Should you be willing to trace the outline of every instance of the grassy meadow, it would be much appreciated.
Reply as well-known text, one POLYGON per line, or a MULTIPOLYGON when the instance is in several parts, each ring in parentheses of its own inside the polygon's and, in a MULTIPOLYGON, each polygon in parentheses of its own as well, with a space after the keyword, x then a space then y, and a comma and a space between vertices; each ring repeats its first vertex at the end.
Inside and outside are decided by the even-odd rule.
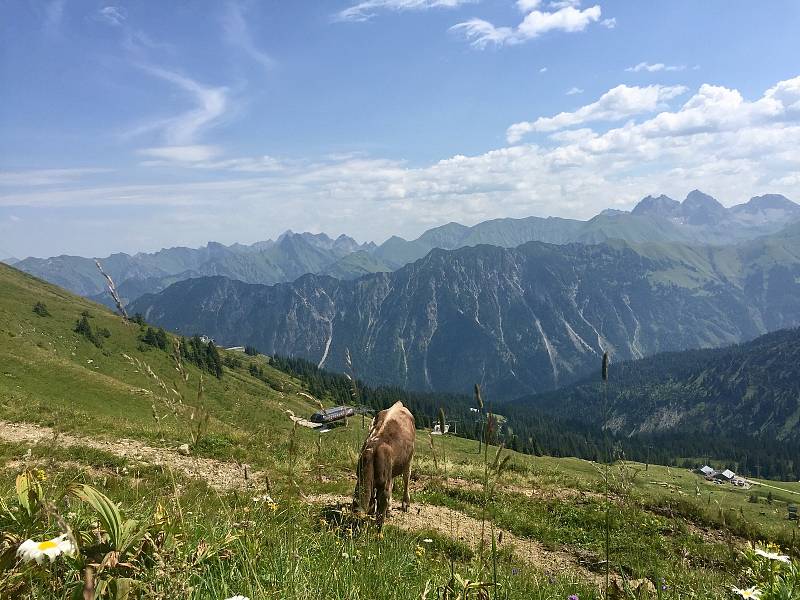
POLYGON ((225 599, 240 595, 255 599, 495 598, 584 600, 604 597, 607 543, 613 598, 718 599, 735 597, 731 586, 776 585, 786 574, 746 550, 754 543, 775 542, 784 554, 800 556, 795 544, 796 523, 787 519, 787 504, 800 497, 800 483, 767 482, 750 490, 712 484, 685 470, 627 462, 606 466, 580 460, 528 456, 491 447, 479 454, 476 441, 418 431, 410 513, 393 515, 382 532, 350 515, 345 505, 354 485, 354 465, 369 422, 359 417, 323 435, 292 423, 288 412, 305 418, 328 400, 310 398, 300 382, 271 367, 267 358, 222 351, 226 366, 220 379, 175 356, 173 337, 165 351, 141 342, 145 328, 122 320, 104 308, 0 264, 0 598, 160 598, 225 599), (67 525, 81 553, 38 564, 19 561, 15 550, 25 539, 44 540, 63 534, 67 525), (73 330, 83 313, 101 338, 99 346, 73 330), (102 493, 108 500, 91 495, 82 483, 102 493), (38 301, 47 308, 44 316, 33 311, 38 301), (251 375, 251 364, 261 369, 258 377, 251 375), (91 585, 84 582, 88 571, 94 573, 91 585), (189 455, 177 449, 188 443, 189 455))

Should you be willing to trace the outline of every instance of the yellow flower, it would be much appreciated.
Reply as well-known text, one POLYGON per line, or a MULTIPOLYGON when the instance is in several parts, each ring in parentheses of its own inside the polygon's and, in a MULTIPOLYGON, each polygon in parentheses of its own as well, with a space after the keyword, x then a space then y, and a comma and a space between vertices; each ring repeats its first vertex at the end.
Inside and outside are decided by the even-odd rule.
POLYGON ((422 557, 425 553, 425 548, 419 545, 417 545, 415 549, 415 552, 418 557, 422 557))
POLYGON ((762 592, 754 586, 747 589, 740 589, 736 587, 732 588, 733 592, 739 595, 744 599, 750 599, 759 600, 760 596, 762 592))
POLYGON ((73 556, 76 552, 76 548, 66 534, 55 538, 40 542, 36 542, 30 539, 27 540, 20 545, 17 551, 17 556, 21 558, 24 562, 29 562, 35 560, 38 564, 42 563, 45 557, 49 558, 50 562, 54 562, 55 558, 62 554, 69 556, 73 556))

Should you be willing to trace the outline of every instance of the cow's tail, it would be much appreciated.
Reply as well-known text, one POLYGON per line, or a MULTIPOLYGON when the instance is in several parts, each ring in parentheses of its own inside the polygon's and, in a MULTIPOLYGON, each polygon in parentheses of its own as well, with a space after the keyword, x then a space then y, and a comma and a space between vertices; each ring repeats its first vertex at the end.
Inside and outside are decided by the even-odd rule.
POLYGON ((364 448, 359 459, 357 478, 357 483, 353 502, 355 511, 362 511, 368 514, 372 513, 372 500, 374 496, 374 452, 373 448, 364 448))

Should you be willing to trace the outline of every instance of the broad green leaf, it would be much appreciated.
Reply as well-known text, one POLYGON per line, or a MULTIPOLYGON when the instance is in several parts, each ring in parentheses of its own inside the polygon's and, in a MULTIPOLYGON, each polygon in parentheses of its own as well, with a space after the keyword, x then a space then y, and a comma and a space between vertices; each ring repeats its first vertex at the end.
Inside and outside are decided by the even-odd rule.
POLYGON ((91 486, 84 484, 77 484, 71 488, 71 492, 74 496, 90 505, 96 511, 101 522, 108 534, 112 547, 118 550, 123 541, 124 526, 121 513, 117 505, 106 496, 91 486))
POLYGON ((35 476, 27 470, 17 476, 15 487, 19 504, 30 517, 35 512, 42 497, 42 488, 35 476))

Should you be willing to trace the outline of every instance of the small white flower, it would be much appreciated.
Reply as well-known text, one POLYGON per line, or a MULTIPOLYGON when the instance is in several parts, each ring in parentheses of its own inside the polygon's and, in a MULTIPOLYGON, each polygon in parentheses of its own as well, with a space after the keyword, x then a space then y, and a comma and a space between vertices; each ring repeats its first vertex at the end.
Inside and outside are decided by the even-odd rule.
POLYGON ((762 592, 754 586, 747 589, 740 589, 736 587, 732 587, 733 592, 739 595, 744 599, 750 599, 759 600, 762 592))
POLYGON ((768 559, 777 561, 789 564, 791 561, 789 557, 785 555, 781 555, 777 553, 766 551, 759 548, 755 548, 755 553, 760 556, 768 559))
POLYGON ((434 541, 430 538, 426 538, 421 541, 424 543, 429 544, 433 542, 434 541))
POLYGON ((227 599, 225 600, 249 600, 249 598, 241 595, 237 595, 227 599))
POLYGON ((55 558, 62 554, 69 556, 73 556, 76 552, 75 546, 65 533, 64 535, 46 541, 38 542, 28 539, 20 545, 17 551, 17 556, 21 558, 24 562, 30 562, 34 560, 40 565, 45 557, 49 558, 50 562, 54 562, 55 558))

